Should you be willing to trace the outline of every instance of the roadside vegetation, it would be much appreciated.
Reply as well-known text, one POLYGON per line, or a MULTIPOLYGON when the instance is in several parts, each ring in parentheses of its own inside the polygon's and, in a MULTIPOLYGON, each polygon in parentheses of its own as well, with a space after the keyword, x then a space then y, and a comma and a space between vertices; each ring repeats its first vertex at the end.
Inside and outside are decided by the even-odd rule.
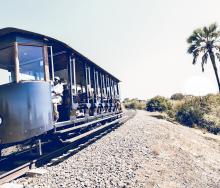
POLYGON ((169 98, 167 98, 160 96, 153 97, 153 98, 148 100, 130 99, 126 98, 123 102, 125 108, 130 109, 146 110, 152 112, 159 112, 155 117, 162 118, 173 122, 177 122, 183 125, 190 127, 195 127, 203 129, 215 134, 220 134, 220 94, 211 94, 204 96, 200 96, 184 95, 180 93, 176 93, 169 98))
POLYGON ((128 109, 135 109, 142 110, 146 109, 146 101, 144 100, 140 100, 136 98, 133 99, 125 98, 123 102, 124 107, 128 109))
POLYGON ((201 97, 178 94, 174 94, 170 99, 162 97, 155 97, 147 101, 146 107, 147 111, 155 111, 164 113, 162 117, 171 121, 175 121, 186 126, 191 127, 196 127, 208 130, 210 132, 216 134, 220 133, 220 94, 213 95, 211 94, 201 97), (176 96, 180 96, 177 99, 176 96), (156 105, 154 104, 156 100, 156 105))
POLYGON ((158 111, 159 112, 165 112, 170 110, 171 108, 171 104, 169 100, 164 97, 160 96, 157 96, 153 98, 147 102, 146 106, 146 110, 152 112, 158 111))

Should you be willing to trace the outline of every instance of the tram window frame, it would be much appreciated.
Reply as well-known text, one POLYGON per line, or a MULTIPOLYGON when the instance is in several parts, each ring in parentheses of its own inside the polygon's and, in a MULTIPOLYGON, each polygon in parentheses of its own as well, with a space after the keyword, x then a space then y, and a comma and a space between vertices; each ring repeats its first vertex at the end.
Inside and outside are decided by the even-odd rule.
MULTIPOLYGON (((15 82, 16 80, 16 72, 15 68, 14 53, 14 45, 10 45, 6 46, 2 48, 0 48, 0 51, 5 50, 11 48, 11 54, 9 54, 9 58, 11 58, 11 59, 7 61, 11 62, 12 70, 10 73, 10 75, 8 75, 8 80, 7 82, 7 78, 3 80, 3 76, 2 78, 3 72, 3 70, 7 70, 9 73, 9 71, 10 70, 1 68, 1 53, 0 56, 0 73, 2 73, 0 79, 1 79, 0 81, 0 85, 3 85, 15 82)), ((7 74, 7 72, 4 73, 5 74, 7 74)))
MULTIPOLYGON (((45 68, 45 58, 44 45, 40 45, 32 43, 18 43, 18 54, 19 66, 19 81, 43 81, 47 80, 45 79, 46 75, 45 68), (31 78, 24 79, 22 78, 21 65, 21 60, 19 56, 20 54, 20 49, 19 47, 23 47, 21 46, 26 47, 30 47, 30 48, 32 47, 41 48, 42 52, 41 50, 41 57, 39 58, 40 60, 39 62, 43 64, 41 65, 40 63, 41 70, 41 74, 43 75, 39 75, 39 78, 36 78, 36 75, 34 79, 29 79, 31 78)), ((34 75, 29 75, 32 76, 34 75)))

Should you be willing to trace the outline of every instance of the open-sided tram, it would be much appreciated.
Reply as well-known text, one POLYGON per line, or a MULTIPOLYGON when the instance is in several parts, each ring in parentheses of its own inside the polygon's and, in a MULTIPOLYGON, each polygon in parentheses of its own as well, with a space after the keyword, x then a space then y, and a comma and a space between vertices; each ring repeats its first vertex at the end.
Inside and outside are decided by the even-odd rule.
POLYGON ((39 138, 43 135, 55 132, 56 128, 77 123, 83 123, 94 120, 98 118, 105 118, 109 115, 117 114, 121 112, 119 88, 119 80, 115 77, 72 48, 66 44, 50 37, 35 33, 15 28, 5 28, 0 30, 0 149, 12 145, 39 138))

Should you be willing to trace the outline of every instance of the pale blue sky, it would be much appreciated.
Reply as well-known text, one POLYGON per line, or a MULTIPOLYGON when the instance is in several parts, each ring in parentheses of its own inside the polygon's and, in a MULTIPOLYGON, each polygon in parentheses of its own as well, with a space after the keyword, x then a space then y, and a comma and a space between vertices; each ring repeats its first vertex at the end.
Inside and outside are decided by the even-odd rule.
MULTIPOLYGON (((211 67, 207 66, 205 73, 201 73, 201 69, 200 65, 195 66, 191 65, 192 57, 186 53, 187 46, 186 39, 195 28, 215 22, 220 22, 220 1, 216 0, 204 1, 206 0, 186 0, 184 1, 172 0, 78 0, 1 0, 0 3, 1 8, 0 15, 0 28, 7 27, 16 27, 40 33, 57 38, 67 43, 80 52, 116 76, 122 81, 121 88, 123 97, 136 97, 144 99, 149 98, 155 95, 162 95, 169 96, 176 92, 203 94, 210 92, 217 92, 217 85, 211 67)), ((220 70, 220 62, 218 66, 220 70)))

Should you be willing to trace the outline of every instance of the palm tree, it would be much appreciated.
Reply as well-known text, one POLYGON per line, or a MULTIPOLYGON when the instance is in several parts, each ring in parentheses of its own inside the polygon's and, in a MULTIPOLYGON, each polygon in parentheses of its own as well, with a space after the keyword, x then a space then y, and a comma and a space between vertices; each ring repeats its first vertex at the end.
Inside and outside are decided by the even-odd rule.
POLYGON ((220 93, 220 84, 218 72, 216 64, 216 60, 215 56, 220 62, 220 32, 217 28, 217 24, 215 23, 208 26, 210 27, 205 27, 194 30, 191 36, 187 39, 187 43, 190 45, 187 52, 193 55, 193 64, 196 64, 198 57, 201 57, 201 62, 202 70, 204 73, 204 66, 207 62, 208 58, 210 58, 214 71, 220 93))

